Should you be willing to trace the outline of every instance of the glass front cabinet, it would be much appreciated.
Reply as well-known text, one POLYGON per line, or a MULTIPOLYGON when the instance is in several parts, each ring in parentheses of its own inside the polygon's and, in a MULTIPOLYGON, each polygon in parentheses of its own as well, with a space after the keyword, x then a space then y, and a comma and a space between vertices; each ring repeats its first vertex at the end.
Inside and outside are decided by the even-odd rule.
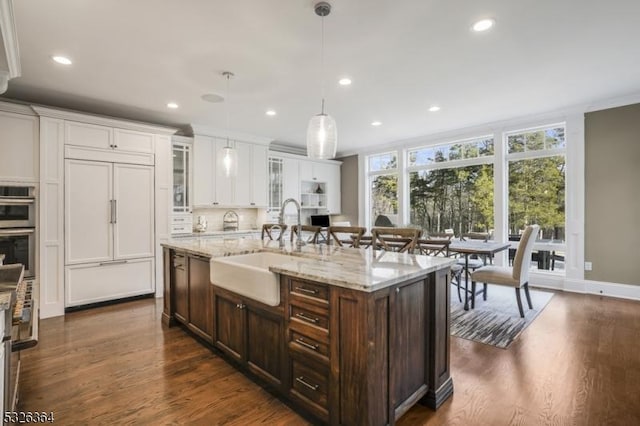
POLYGON ((174 137, 172 145, 173 169, 173 213, 191 213, 192 209, 192 147, 191 138, 180 138, 174 137))

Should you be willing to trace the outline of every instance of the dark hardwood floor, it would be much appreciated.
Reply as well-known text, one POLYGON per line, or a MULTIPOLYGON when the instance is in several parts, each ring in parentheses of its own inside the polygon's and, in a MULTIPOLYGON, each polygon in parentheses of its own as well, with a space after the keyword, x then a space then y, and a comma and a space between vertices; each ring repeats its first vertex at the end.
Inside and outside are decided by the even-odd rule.
MULTIPOLYGON (((172 424, 245 425, 252 424, 291 425, 306 424, 303 419, 281 402, 196 341, 179 327, 169 328, 161 326, 162 301, 147 299, 67 314, 63 317, 41 320, 39 346, 23 352, 20 411, 53 411, 58 424, 172 424)), ((592 296, 558 293, 534 323, 506 350, 452 337, 452 375, 454 382, 454 396, 435 412, 420 406, 413 407, 400 421, 400 425, 539 425, 640 425, 640 303, 592 296)))

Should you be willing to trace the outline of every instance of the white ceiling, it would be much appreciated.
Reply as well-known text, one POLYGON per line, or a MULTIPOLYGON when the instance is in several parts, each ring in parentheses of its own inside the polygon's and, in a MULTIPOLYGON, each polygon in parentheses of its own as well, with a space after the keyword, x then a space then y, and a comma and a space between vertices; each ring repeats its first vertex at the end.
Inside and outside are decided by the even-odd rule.
MULTIPOLYGON (((558 109, 587 102, 634 93, 640 90, 640 1, 634 0, 447 0, 334 0, 332 14, 325 19, 327 110, 337 120, 339 152, 353 151, 412 137, 558 109), (494 17, 497 25, 489 33, 471 33, 471 23, 482 17, 494 17), (348 88, 337 85, 338 78, 349 75, 354 81, 348 88), (437 114, 426 111, 435 103, 443 108, 437 114), (374 119, 384 123, 379 128, 369 125, 374 119)), ((224 0, 14 0, 23 76, 10 81, 5 97, 171 125, 200 124, 225 128, 224 103, 211 104, 200 99, 204 93, 226 94, 222 70, 234 71, 229 104, 232 130, 268 137, 281 142, 304 146, 307 122, 320 109, 320 18, 313 13, 313 0, 224 0), (49 58, 56 54, 69 56, 74 62, 69 68, 53 63, 49 58), (166 102, 175 101, 181 108, 168 111, 166 102), (268 107, 277 110, 276 118, 264 115, 268 107)))

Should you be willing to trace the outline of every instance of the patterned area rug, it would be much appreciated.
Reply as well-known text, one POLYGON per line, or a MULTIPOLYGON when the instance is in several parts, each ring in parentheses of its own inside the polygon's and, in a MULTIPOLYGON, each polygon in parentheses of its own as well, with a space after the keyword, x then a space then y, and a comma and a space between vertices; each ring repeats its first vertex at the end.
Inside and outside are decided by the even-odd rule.
POLYGON ((482 294, 476 297, 475 309, 466 311, 462 308, 464 304, 458 301, 456 286, 451 286, 451 335, 505 349, 517 338, 524 329, 532 323, 553 297, 553 293, 538 290, 530 289, 531 298, 534 309, 529 310, 523 290, 521 290, 523 307, 525 312, 525 318, 520 318, 516 300, 515 290, 509 287, 489 285, 487 293, 488 297, 487 301, 482 301, 482 294))

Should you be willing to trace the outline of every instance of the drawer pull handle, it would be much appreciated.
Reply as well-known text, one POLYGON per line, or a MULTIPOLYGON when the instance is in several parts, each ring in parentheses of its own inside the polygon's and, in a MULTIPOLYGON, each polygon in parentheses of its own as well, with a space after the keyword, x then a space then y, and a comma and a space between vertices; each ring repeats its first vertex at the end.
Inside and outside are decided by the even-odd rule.
POLYGON ((304 376, 301 376, 296 378, 296 381, 309 389, 313 391, 317 391, 319 387, 319 385, 313 385, 306 381, 304 376))
POLYGON ((297 338, 296 340, 295 338, 295 342, 303 346, 312 350, 317 351, 319 346, 308 343, 301 338, 297 338))
POLYGON ((313 318, 308 316, 303 313, 296 313, 295 315, 296 317, 308 322, 315 324, 320 320, 317 318, 313 318))
POLYGON ((294 288, 296 289, 296 290, 304 293, 316 295, 320 292, 319 291, 315 289, 310 289, 303 287, 298 286, 294 288))

